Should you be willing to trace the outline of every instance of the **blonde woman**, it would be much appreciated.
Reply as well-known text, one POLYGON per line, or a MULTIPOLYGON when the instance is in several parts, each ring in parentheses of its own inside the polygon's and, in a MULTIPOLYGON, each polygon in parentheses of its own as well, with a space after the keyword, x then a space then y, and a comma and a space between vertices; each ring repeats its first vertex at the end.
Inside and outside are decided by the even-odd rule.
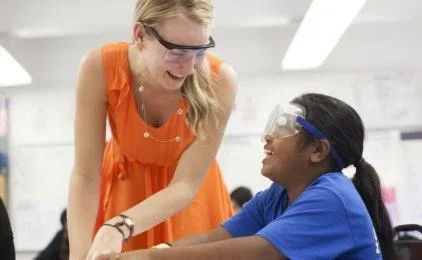
POLYGON ((82 60, 78 75, 76 96, 77 100, 75 130, 75 162, 70 185, 68 206, 70 249, 71 259, 92 259, 103 253, 118 252, 144 248, 215 228, 232 214, 230 199, 215 158, 233 105, 237 90, 236 76, 230 66, 207 51, 216 45, 210 33, 213 16, 213 6, 211 0, 137 0, 132 42, 108 44, 90 52, 82 60), (105 125, 108 116, 112 133, 112 140, 105 145, 105 125))

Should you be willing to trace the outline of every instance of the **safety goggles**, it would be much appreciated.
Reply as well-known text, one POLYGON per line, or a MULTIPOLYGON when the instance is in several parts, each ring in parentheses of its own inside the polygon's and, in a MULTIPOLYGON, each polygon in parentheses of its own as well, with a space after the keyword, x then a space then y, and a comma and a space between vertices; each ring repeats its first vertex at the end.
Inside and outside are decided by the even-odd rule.
POLYGON ((151 35, 158 40, 161 45, 166 48, 166 52, 164 56, 165 60, 172 62, 185 62, 195 58, 195 62, 201 62, 205 56, 208 49, 215 47, 215 43, 211 35, 209 38, 209 43, 205 45, 181 45, 172 43, 165 40, 161 37, 155 29, 151 27, 145 26, 147 33, 151 35))
MULTIPOLYGON (((269 135, 273 138, 284 138, 292 136, 297 134, 303 128, 310 134, 314 137, 318 139, 329 139, 321 131, 305 119, 306 117, 306 113, 305 108, 295 103, 290 103, 285 105, 279 104, 272 111, 268 120, 263 134, 262 139, 265 143, 265 136, 269 135)), ((331 145, 331 149, 330 153, 336 161, 339 168, 342 169, 345 167, 344 161, 333 145, 331 145)))

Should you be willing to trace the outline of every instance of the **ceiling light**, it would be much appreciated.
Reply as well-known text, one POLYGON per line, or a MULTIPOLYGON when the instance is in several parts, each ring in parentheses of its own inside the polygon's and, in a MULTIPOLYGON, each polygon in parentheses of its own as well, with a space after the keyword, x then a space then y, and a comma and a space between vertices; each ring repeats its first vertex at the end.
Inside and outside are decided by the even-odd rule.
POLYGON ((32 81, 31 77, 28 72, 24 69, 2 45, 0 45, 0 87, 12 86, 21 85, 26 85, 31 83, 32 81))
POLYGON ((283 70, 294 70, 313 69, 321 66, 334 48, 342 36, 366 2, 366 0, 314 0, 311 4, 290 45, 281 64, 283 70))

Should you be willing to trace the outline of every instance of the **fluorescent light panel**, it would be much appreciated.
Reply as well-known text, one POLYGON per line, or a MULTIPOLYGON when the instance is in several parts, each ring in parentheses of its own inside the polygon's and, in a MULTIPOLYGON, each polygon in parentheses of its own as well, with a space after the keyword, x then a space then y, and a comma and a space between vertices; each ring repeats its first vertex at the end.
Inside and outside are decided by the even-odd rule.
POLYGON ((282 69, 287 70, 296 70, 313 69, 321 66, 334 48, 342 36, 366 2, 366 0, 314 0, 311 4, 303 20, 290 45, 282 62, 282 69))
POLYGON ((32 79, 28 72, 24 69, 2 45, 0 45, 0 87, 12 86, 21 85, 26 85, 31 83, 32 79))

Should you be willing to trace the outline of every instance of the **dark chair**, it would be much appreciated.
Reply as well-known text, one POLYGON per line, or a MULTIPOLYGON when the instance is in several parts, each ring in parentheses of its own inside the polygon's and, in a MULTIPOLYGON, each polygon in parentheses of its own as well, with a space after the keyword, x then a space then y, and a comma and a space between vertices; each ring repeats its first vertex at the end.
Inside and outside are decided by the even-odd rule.
POLYGON ((396 239, 394 242, 394 244, 397 256, 397 259, 402 260, 422 260, 422 241, 416 237, 410 236, 406 234, 404 236, 400 236, 400 233, 416 232, 422 233, 422 226, 415 224, 408 224, 404 225, 395 226, 394 229, 396 235, 396 239))

